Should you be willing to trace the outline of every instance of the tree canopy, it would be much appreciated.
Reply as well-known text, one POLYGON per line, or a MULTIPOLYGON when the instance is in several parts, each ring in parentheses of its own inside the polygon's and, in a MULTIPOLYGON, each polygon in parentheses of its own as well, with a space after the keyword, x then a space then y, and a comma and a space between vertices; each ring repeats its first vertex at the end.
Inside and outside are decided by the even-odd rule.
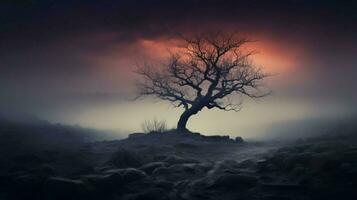
POLYGON ((231 98, 235 95, 246 96, 252 98, 258 98, 263 97, 269 94, 262 81, 269 75, 262 72, 260 68, 254 65, 250 57, 256 52, 243 50, 242 46, 251 41, 245 38, 240 38, 235 34, 228 35, 219 33, 217 34, 203 35, 191 37, 183 37, 184 47, 176 53, 170 53, 169 61, 164 64, 158 65, 145 64, 138 67, 137 73, 143 76, 143 80, 138 83, 138 90, 139 96, 153 96, 170 102, 176 107, 183 107, 185 111, 182 114, 177 126, 178 130, 187 130, 186 125, 188 120, 192 115, 196 114, 204 108, 212 109, 215 108, 226 111, 239 111, 241 108, 242 100, 236 101, 231 98))

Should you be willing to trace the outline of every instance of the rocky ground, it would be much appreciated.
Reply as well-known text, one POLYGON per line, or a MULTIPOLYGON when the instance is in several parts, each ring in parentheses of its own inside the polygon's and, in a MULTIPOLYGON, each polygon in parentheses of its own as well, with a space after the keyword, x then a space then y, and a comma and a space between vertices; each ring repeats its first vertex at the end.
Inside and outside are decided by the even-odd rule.
POLYGON ((130 135, 128 139, 102 142, 80 143, 42 148, 34 148, 25 144, 10 145, 9 141, 1 143, 0 176, 0 199, 86 199, 141 200, 222 199, 226 200, 245 199, 297 199, 357 199, 357 142, 348 138, 318 138, 310 140, 303 140, 292 143, 276 144, 250 143, 244 142, 239 138, 233 140, 226 137, 206 137, 199 134, 173 132, 144 134, 138 133, 130 135))

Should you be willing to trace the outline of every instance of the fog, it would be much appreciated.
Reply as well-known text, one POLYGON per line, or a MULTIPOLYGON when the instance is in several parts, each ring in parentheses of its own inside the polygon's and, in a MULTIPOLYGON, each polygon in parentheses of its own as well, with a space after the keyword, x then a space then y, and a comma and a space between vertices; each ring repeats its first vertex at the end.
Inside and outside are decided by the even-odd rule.
POLYGON ((129 100, 135 95, 135 81, 138 77, 133 73, 137 64, 147 61, 163 62, 168 54, 167 50, 177 48, 180 34, 188 35, 198 33, 221 30, 225 32, 236 32, 255 41, 250 47, 260 52, 253 59, 266 72, 276 74, 266 81, 273 94, 256 102, 245 98, 242 111, 230 113, 216 110, 204 110, 190 120, 188 125, 191 130, 210 135, 215 134, 241 135, 246 138, 264 138, 271 134, 271 126, 275 126, 281 133, 292 128, 280 124, 291 123, 301 128, 301 121, 342 118, 355 112, 357 63, 355 57, 357 51, 356 42, 355 12, 353 3, 349 3, 336 5, 328 1, 279 1, 277 5, 267 2, 258 6, 251 2, 233 1, 221 4, 216 1, 209 1, 203 5, 198 1, 180 1, 169 3, 161 1, 157 4, 142 2, 142 7, 128 1, 111 2, 107 4, 95 4, 83 7, 80 3, 65 1, 56 4, 39 1, 26 4, 7 2, 4 8, 4 29, 1 33, 0 52, 0 113, 6 118, 32 118, 27 116, 53 122, 106 130, 114 130, 126 135, 132 132, 140 131, 140 125, 143 121, 155 118, 167 121, 169 127, 174 127, 182 110, 173 108, 169 104, 152 99, 146 99, 134 102, 129 100), (212 9, 218 16, 211 17, 212 9))

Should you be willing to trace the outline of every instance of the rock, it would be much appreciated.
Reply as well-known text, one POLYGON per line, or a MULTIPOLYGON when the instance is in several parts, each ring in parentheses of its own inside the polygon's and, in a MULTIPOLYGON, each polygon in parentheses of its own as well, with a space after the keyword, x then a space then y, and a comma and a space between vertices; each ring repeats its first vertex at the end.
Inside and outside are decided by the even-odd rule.
POLYGON ((238 143, 243 143, 244 141, 242 137, 239 136, 235 138, 235 142, 238 143))
POLYGON ((193 165, 185 164, 176 164, 169 167, 168 168, 169 172, 169 176, 167 178, 171 180, 177 181, 178 180, 182 180, 192 178, 196 175, 195 169, 193 165))
POLYGON ((120 188, 127 184, 142 180, 146 177, 145 173, 139 170, 133 169, 119 169, 121 170, 114 173, 102 174, 94 174, 82 176, 82 180, 89 183, 89 184, 93 186, 97 193, 107 194, 111 194, 115 193, 120 192, 120 188))
POLYGON ((121 174, 122 174, 122 179, 124 183, 130 183, 136 181, 141 180, 145 178, 146 178, 146 173, 140 170, 132 168, 127 168, 129 169, 124 169, 121 174))
POLYGON ((259 172, 265 172, 269 171, 268 165, 270 164, 268 160, 259 160, 261 161, 257 161, 257 167, 259 172))
POLYGON ((79 199, 87 199, 90 189, 82 180, 76 180, 59 177, 49 177, 44 185, 44 193, 45 199, 74 199, 72 200, 79 199))
POLYGON ((239 163, 233 160, 223 160, 225 161, 217 162, 213 169, 208 172, 208 173, 212 175, 213 174, 220 175, 220 174, 229 172, 230 173, 234 173, 239 172, 239 167, 240 169, 239 163))
POLYGON ((115 152, 111 159, 110 158, 109 163, 115 166, 115 167, 122 168, 134 167, 135 168, 139 167, 142 165, 140 157, 137 153, 123 149, 120 149, 116 152, 115 152))
POLYGON ((179 193, 183 193, 188 187, 190 183, 190 181, 188 180, 179 180, 181 181, 177 181, 175 184, 175 188, 179 193))
POLYGON ((213 135, 211 136, 205 136, 205 137, 208 141, 217 142, 225 142, 229 143, 227 142, 232 142, 232 141, 229 136, 213 135))
POLYGON ((113 175, 89 174, 91 175, 86 175, 81 177, 81 179, 85 182, 87 182, 94 187, 95 190, 100 193, 108 193, 116 190, 122 183, 122 178, 121 176, 116 174, 117 175, 111 176, 113 175))
POLYGON ((185 149, 198 149, 199 147, 199 146, 189 143, 179 143, 173 146, 176 148, 185 149))
POLYGON ((315 153, 319 153, 326 152, 330 147, 325 143, 314 143, 314 144, 309 146, 308 149, 310 151, 315 153))
POLYGON ((258 181, 256 177, 246 175, 236 174, 226 174, 219 176, 213 183, 212 188, 225 189, 229 190, 234 189, 245 189, 255 187, 258 181))
POLYGON ((134 182, 135 181, 140 180, 146 177, 146 173, 143 171, 138 169, 132 168, 128 168, 124 169, 114 169, 108 170, 103 173, 108 174, 110 174, 109 179, 114 179, 119 183, 120 182, 125 184, 126 183, 134 182))
MULTIPOLYGON (((95 174, 82 176, 82 180, 83 180, 93 186, 95 190, 97 195, 99 195, 97 199, 103 198, 104 195, 106 195, 121 194, 127 185, 132 183, 135 184, 134 186, 141 188, 140 184, 136 184, 139 183, 146 178, 146 174, 143 171, 131 168, 128 169, 122 169, 112 170, 112 173, 102 174, 95 174)), ((130 188, 134 189, 131 185, 130 188)))
POLYGON ((163 161, 169 164, 170 165, 176 164, 191 163, 196 163, 200 162, 194 159, 188 158, 184 158, 177 156, 170 156, 168 157, 163 161))
POLYGON ((129 134, 128 137, 130 139, 142 137, 146 135, 145 133, 131 133, 133 134, 129 134))
POLYGON ((146 164, 139 168, 141 170, 148 174, 150 174, 156 169, 160 167, 165 167, 168 165, 164 162, 154 162, 146 164))
POLYGON ((209 186, 213 185, 214 181, 211 176, 204 176, 206 177, 196 179, 192 181, 189 183, 189 187, 194 189, 199 188, 197 189, 207 188, 209 186))
POLYGON ((152 174, 153 177, 160 178, 167 180, 174 181, 174 182, 189 179, 191 180, 202 176, 205 176, 207 172, 210 168, 212 166, 207 166, 206 164, 198 163, 186 163, 184 164, 175 164, 168 167, 164 167, 155 169, 152 174))
POLYGON ((156 168, 152 173, 152 176, 157 177, 163 177, 167 176, 170 172, 168 168, 166 167, 158 167, 160 168, 156 168))
POLYGON ((77 187, 84 184, 82 180, 76 180, 70 179, 59 177, 51 177, 47 179, 46 184, 50 186, 55 186, 57 188, 66 188, 66 187, 70 188, 77 187))
POLYGON ((239 163, 237 161, 233 160, 225 160, 221 162, 220 165, 221 166, 223 166, 229 168, 237 168, 239 167, 239 163))
POLYGON ((187 165, 191 165, 195 168, 195 172, 198 174, 201 174, 206 173, 213 168, 213 163, 207 162, 203 162, 205 163, 189 164, 184 164, 187 165))
POLYGON ((179 172, 194 173, 195 171, 195 166, 197 165, 193 164, 174 164, 167 168, 171 171, 169 172, 179 172))
POLYGON ((290 171, 295 167, 299 165, 308 166, 310 162, 312 155, 311 153, 305 153, 307 152, 301 153, 283 152, 285 153, 278 153, 268 161, 275 167, 275 170, 284 171, 290 171))
POLYGON ((256 167, 257 165, 258 164, 254 161, 250 159, 248 159, 243 161, 239 163, 238 162, 239 168, 248 168, 252 169, 256 167))
POLYGON ((110 176, 111 175, 95 174, 87 174, 89 175, 84 175, 80 178, 84 181, 87 181, 91 183, 96 185, 98 183, 106 181, 110 176))
POLYGON ((174 186, 174 184, 172 182, 164 180, 159 180, 155 182, 154 181, 154 185, 158 188, 160 188, 166 190, 172 190, 174 186))

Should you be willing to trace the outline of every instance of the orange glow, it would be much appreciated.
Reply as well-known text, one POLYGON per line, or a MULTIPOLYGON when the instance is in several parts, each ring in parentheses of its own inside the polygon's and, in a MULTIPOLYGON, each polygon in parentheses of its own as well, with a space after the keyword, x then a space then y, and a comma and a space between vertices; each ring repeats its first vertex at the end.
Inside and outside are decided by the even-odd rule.
MULTIPOLYGON (((250 50, 255 50, 259 52, 251 57, 254 63, 262 67, 264 71, 271 73, 284 73, 292 70, 297 67, 298 59, 297 59, 300 54, 297 49, 291 49, 287 50, 284 46, 270 43, 266 41, 262 42, 257 41, 247 44, 243 49, 250 50)), ((176 39, 174 40, 150 40, 144 39, 139 42, 139 44, 141 47, 150 58, 155 59, 165 59, 169 55, 169 51, 176 52, 180 50, 180 41, 176 39)))
MULTIPOLYGON (((182 46, 182 41, 178 39, 161 38, 155 39, 146 39, 139 39, 132 43, 116 44, 114 42, 110 51, 101 54, 97 52, 90 52, 84 56, 84 57, 92 67, 92 72, 98 77, 104 79, 113 83, 113 85, 128 85, 128 81, 135 79, 133 72, 137 64, 141 64, 146 61, 159 62, 164 62, 168 57, 170 52, 178 52, 182 46)), ((253 42, 246 45, 244 49, 258 51, 258 54, 252 56, 252 60, 257 66, 262 68, 264 72, 275 74, 285 74, 290 73, 296 69, 299 64, 299 57, 301 54, 299 48, 292 48, 285 45, 266 40, 262 40, 257 42, 253 42)))
POLYGON ((274 44, 267 42, 261 42, 257 42, 251 43, 247 45, 247 49, 255 50, 259 52, 252 57, 254 62, 259 66, 260 66, 265 70, 270 73, 282 73, 289 72, 293 70, 297 67, 298 63, 297 57, 300 55, 298 49, 291 49, 287 50, 285 46, 274 44))
POLYGON ((173 53, 179 51, 180 47, 181 41, 176 39, 164 40, 166 39, 158 40, 153 40, 143 39, 138 42, 142 49, 144 50, 145 54, 149 55, 152 59, 164 59, 168 57, 171 51, 173 53))

